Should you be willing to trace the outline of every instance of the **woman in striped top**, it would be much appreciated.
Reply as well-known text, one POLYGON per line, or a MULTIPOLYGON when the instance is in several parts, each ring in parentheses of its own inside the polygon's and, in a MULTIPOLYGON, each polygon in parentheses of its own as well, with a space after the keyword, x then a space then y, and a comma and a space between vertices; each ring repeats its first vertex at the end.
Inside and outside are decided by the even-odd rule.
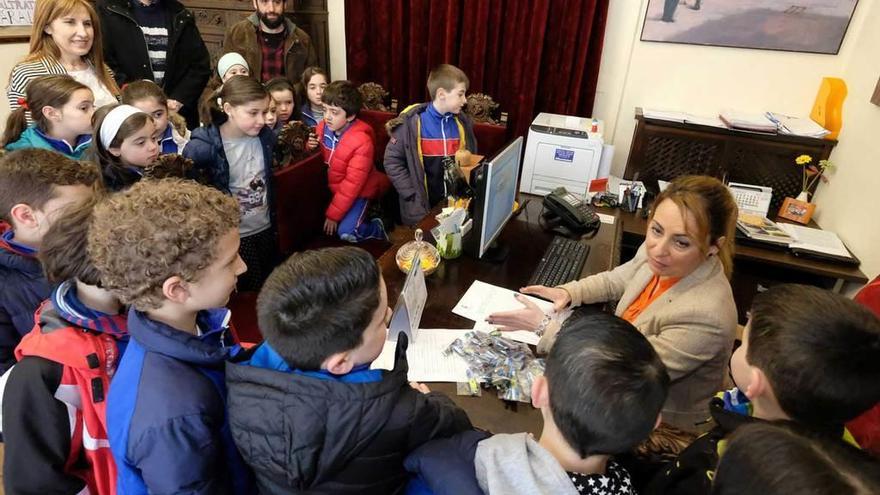
POLYGON ((117 102, 119 90, 108 67, 104 63, 101 34, 96 12, 88 0, 37 0, 35 7, 29 54, 25 59, 14 66, 11 72, 7 94, 10 108, 14 111, 21 106, 20 99, 24 98, 28 84, 36 78, 50 74, 67 74, 91 89, 94 95, 96 107, 117 102))

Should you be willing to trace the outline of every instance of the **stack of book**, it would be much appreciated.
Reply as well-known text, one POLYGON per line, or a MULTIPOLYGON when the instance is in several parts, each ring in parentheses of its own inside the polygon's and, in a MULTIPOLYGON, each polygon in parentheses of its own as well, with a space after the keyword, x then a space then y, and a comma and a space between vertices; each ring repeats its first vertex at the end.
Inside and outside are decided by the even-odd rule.
POLYGON ((741 232, 749 239, 787 248, 795 240, 786 231, 782 229, 773 221, 763 216, 743 213, 740 213, 737 220, 737 229, 741 232))

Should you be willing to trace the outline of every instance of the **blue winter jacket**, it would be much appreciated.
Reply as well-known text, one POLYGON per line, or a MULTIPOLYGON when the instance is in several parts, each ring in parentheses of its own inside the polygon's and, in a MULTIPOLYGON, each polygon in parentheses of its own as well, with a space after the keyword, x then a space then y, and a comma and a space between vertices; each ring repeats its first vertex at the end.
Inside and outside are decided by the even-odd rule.
MULTIPOLYGON (((184 149, 183 156, 193 160, 195 169, 204 174, 210 185, 230 195, 230 170, 220 133, 219 127, 214 125, 197 128, 192 132, 191 139, 184 149)), ((272 173, 271 168, 275 138, 271 129, 264 127, 258 136, 262 145, 267 185, 271 204, 271 181, 272 173)))
POLYGON ((182 493, 195 494, 250 493, 254 491, 252 477, 239 455, 229 433, 225 405, 224 362, 239 350, 226 332, 230 313, 225 309, 200 312, 198 323, 203 335, 195 336, 150 319, 144 313, 131 309, 128 318, 130 341, 110 386, 107 408, 108 434, 112 453, 118 469, 118 492, 126 495, 156 493, 161 494, 182 493))
POLYGON ((34 126, 32 125, 25 130, 17 140, 4 146, 9 151, 30 148, 44 149, 58 152, 66 156, 75 160, 81 160, 92 143, 91 135, 81 135, 73 147, 64 141, 51 138, 47 136, 34 126))
POLYGON ((15 362, 13 351, 25 334, 31 331, 35 324, 34 314, 39 305, 48 297, 51 291, 40 264, 34 254, 22 252, 6 239, 11 233, 9 224, 0 222, 0 291, 0 374, 5 373, 15 362))

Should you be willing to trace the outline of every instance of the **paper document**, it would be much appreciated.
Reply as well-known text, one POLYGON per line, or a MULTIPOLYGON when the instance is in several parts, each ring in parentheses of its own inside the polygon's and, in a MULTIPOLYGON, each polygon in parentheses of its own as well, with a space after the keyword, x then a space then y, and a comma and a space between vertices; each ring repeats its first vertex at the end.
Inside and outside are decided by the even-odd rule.
MULTIPOLYGON (((452 310, 454 314, 479 322, 484 322, 490 314, 503 311, 522 309, 523 305, 514 297, 517 292, 480 281, 475 281, 452 310)), ((543 311, 548 314, 553 311, 553 306, 550 302, 530 296, 524 295, 543 311)))
POLYGON ((772 112, 766 112, 766 117, 771 121, 777 124, 780 133, 783 134, 821 138, 830 133, 830 132, 809 118, 794 117, 772 112))
POLYGON ((612 215, 596 212, 601 222, 606 224, 613 225, 615 222, 615 217, 612 215))
MULTIPOLYGON (((407 351, 407 359, 409 368, 408 377, 409 381, 428 382, 468 382, 467 371, 467 365, 462 357, 454 353, 447 356, 443 353, 453 341, 472 330, 428 329, 422 329, 418 331, 419 337, 417 342, 410 341, 407 351)), ((394 366, 394 360, 397 341, 387 340, 384 345, 382 352, 377 359, 372 362, 371 369, 378 369, 391 370, 394 366)))
POLYGON ((845 245, 837 235, 833 232, 785 223, 780 222, 777 225, 795 240, 788 245, 792 249, 799 249, 848 258, 852 257, 845 245))

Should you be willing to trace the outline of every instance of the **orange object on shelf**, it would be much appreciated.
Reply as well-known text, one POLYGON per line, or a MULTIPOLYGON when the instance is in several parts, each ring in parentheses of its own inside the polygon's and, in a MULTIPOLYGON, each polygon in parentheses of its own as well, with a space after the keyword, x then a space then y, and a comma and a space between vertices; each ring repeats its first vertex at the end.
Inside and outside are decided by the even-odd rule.
POLYGON ((842 110, 843 102, 847 94, 847 87, 844 81, 840 78, 826 77, 822 80, 817 96, 810 115, 811 119, 826 129, 831 133, 824 137, 827 139, 837 139, 839 133, 842 126, 842 110))

